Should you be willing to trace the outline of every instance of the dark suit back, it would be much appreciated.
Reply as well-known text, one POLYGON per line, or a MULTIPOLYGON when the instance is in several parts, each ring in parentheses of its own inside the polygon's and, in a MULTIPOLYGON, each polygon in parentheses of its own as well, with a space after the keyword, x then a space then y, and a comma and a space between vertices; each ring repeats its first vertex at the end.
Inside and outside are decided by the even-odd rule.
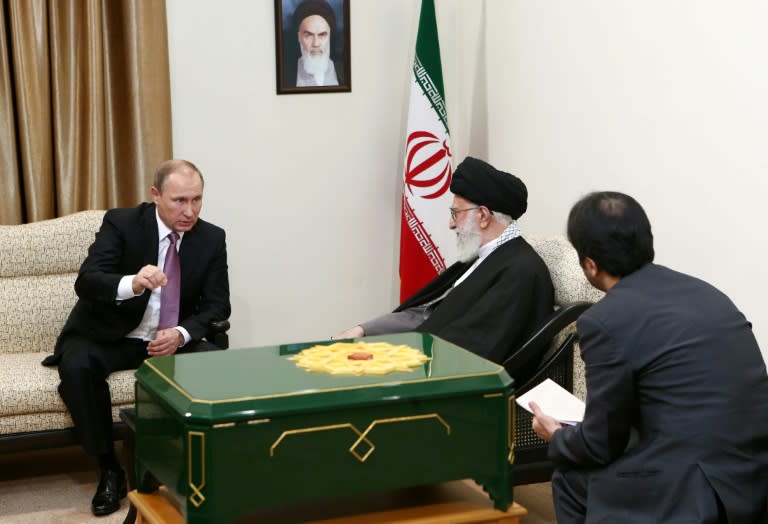
POLYGON ((768 375, 749 322, 723 293, 703 281, 651 263, 619 281, 604 298, 582 316, 578 324, 586 370, 588 396, 586 416, 582 425, 556 432, 550 445, 550 456, 562 467, 598 468, 589 481, 588 522, 605 518, 625 522, 703 522, 702 508, 713 508, 713 491, 722 502, 731 522, 754 522, 761 511, 765 511, 768 492, 768 375), (625 453, 630 427, 639 430, 639 442, 625 453))

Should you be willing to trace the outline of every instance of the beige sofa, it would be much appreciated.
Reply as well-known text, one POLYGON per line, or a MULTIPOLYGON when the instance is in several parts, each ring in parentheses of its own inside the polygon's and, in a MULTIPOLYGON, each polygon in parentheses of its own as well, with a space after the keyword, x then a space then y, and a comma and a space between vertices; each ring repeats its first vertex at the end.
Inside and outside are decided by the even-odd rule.
MULTIPOLYGON (((75 443, 72 420, 57 391, 59 380, 57 368, 44 367, 40 363, 46 355, 52 353, 56 338, 76 300, 74 283, 78 270, 101 223, 105 211, 85 211, 59 218, 22 225, 0 227, 0 452, 49 447, 75 443)), ((133 404, 134 392, 134 371, 128 370, 112 374, 108 380, 112 396, 114 421, 118 421, 118 409, 133 404)), ((122 436, 122 426, 117 424, 116 438, 122 436)))

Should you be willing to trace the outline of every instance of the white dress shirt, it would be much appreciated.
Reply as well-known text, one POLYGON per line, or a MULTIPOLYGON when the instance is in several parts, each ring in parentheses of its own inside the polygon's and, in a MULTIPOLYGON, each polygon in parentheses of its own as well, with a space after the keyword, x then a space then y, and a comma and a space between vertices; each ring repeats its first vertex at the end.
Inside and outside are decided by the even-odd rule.
MULTIPOLYGON (((142 319, 138 326, 125 336, 129 338, 136 338, 147 341, 153 340, 156 336, 159 321, 161 286, 152 291, 142 319)), ((165 256, 170 244, 168 236, 171 231, 160 218, 156 211, 156 218, 158 226, 159 245, 157 266, 164 271, 165 256)), ((120 302, 141 295, 145 290, 138 294, 133 293, 132 282, 135 275, 126 275, 121 278, 118 287, 116 301, 120 302)), ((184 336, 184 345, 190 341, 191 337, 185 328, 176 325, 176 329, 184 336)), ((176 242, 176 249, 179 250, 184 233, 180 232, 180 237, 176 242)))

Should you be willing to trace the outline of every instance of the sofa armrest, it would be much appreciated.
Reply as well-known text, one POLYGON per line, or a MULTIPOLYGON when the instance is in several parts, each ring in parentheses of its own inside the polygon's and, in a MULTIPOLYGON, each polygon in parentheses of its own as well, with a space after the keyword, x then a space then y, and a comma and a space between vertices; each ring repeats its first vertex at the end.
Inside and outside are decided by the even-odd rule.
POLYGON ((228 333, 227 333, 231 326, 229 320, 214 320, 209 323, 209 333, 206 337, 209 341, 221 349, 227 349, 229 346, 228 333))
MULTIPOLYGON (((591 306, 592 302, 576 302, 567 304, 553 312, 549 318, 522 346, 505 360, 502 365, 513 378, 518 370, 533 367, 535 371, 539 371, 542 367, 546 367, 546 362, 541 361, 549 359, 544 357, 553 339, 571 324, 585 311, 591 306)), ((521 394, 523 384, 515 383, 516 394, 521 394)), ((530 382, 530 378, 526 377, 525 382, 530 382)))

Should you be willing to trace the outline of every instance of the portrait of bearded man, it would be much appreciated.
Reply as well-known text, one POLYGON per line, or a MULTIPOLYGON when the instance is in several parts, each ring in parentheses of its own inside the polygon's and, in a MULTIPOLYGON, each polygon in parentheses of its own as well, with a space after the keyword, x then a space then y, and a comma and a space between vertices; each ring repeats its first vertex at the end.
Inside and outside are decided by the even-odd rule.
MULTIPOLYGON (((285 50, 282 79, 285 87, 330 87, 343 85, 345 81, 345 69, 341 58, 348 50, 343 41, 342 29, 344 24, 342 9, 337 10, 326 0, 301 0, 293 10, 289 11, 290 0, 282 0, 287 17, 284 23, 285 50)), ((335 4, 341 6, 339 1, 335 0, 335 4)))

